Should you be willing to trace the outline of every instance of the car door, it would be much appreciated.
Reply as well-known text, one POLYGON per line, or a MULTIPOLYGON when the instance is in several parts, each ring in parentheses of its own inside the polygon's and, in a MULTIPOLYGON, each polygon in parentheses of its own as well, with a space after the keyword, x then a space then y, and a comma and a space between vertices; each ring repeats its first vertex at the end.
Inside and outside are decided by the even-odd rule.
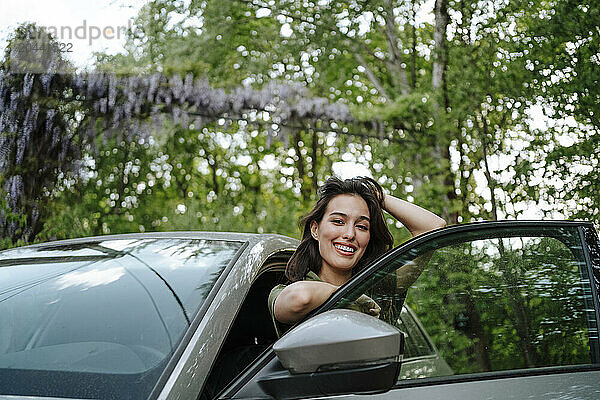
MULTIPOLYGON (((450 227, 420 236, 389 253, 355 277, 312 315, 344 306, 365 294, 374 299, 382 309, 380 319, 403 330, 403 305, 409 305, 424 333, 432 341, 432 358, 437 358, 437 363, 416 363, 407 358, 397 383, 391 390, 381 394, 346 393, 352 398, 407 399, 545 398, 600 398, 600 347, 598 337, 598 284, 600 280, 600 254, 597 235, 590 222, 515 222, 479 223, 450 227)), ((255 383, 273 371, 273 364, 267 365, 276 355, 267 353, 223 394, 221 398, 268 398, 255 383)), ((346 398, 345 394, 334 397, 346 398)))

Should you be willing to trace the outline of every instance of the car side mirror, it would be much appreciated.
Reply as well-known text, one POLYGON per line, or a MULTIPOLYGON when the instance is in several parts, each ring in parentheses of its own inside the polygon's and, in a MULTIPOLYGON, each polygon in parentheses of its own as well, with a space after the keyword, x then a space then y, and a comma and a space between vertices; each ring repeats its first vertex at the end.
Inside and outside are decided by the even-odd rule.
POLYGON ((404 343, 404 334, 396 328, 374 317, 353 310, 335 309, 315 316, 295 327, 273 345, 274 352, 285 370, 272 372, 258 379, 258 384, 265 393, 277 399, 295 399, 307 397, 370 392, 370 393, 387 391, 397 382, 404 343))

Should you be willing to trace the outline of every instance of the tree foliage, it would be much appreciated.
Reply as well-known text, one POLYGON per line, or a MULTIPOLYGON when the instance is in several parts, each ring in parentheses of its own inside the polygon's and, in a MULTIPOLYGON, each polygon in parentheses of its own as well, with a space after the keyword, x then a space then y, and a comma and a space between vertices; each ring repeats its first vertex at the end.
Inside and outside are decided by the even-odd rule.
POLYGON ((565 245, 555 238, 498 239, 454 245, 435 252, 427 269, 408 293, 407 303, 415 310, 443 357, 456 373, 470 373, 560 365, 589 364, 590 352, 584 290, 579 275, 579 264, 565 245))
MULTIPOLYGON (((298 235, 294 222, 311 206, 318 184, 331 174, 335 162, 346 161, 362 164, 391 192, 438 212, 451 223, 519 216, 532 205, 570 217, 598 219, 598 111, 599 7, 595 2, 495 1, 436 1, 434 6, 418 0, 334 1, 194 0, 187 2, 151 0, 141 10, 121 55, 98 54, 94 69, 87 73, 53 74, 51 70, 72 68, 52 51, 36 73, 15 69, 14 44, 9 46, 0 73, 1 114, 0 179, 3 188, 1 226, 5 243, 141 230, 188 229, 258 231, 298 235), (539 127, 540 109, 547 127, 539 127)), ((406 231, 392 225, 397 241, 407 237, 406 231)), ((57 44, 47 35, 41 35, 48 50, 57 44)), ((13 40, 36 27, 27 26, 13 34, 13 40)))

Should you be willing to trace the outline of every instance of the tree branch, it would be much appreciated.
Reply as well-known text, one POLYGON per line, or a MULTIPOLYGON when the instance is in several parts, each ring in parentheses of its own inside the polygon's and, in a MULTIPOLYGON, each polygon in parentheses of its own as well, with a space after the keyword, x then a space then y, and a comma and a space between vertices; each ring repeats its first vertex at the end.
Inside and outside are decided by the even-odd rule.
POLYGON ((355 58, 360 65, 362 65, 368 78, 382 96, 388 101, 392 100, 391 99, 381 83, 375 75, 374 73, 368 65, 366 61, 362 56, 362 55, 358 53, 354 53, 355 58))
MULTIPOLYGON (((355 37, 348 36, 340 30, 336 23, 331 23, 326 26, 348 41, 347 45, 354 52, 356 61, 366 69, 367 77, 375 87, 381 95, 389 101, 391 98, 388 93, 384 90, 383 86, 369 67, 364 59, 359 53, 361 51, 366 54, 377 58, 372 50, 364 42, 355 37)), ((316 23, 301 16, 280 9, 265 2, 261 2, 254 0, 238 0, 240 2, 271 10, 272 13, 277 13, 288 18, 308 24, 314 28, 319 28, 316 23)), ((408 93, 408 83, 405 71, 400 68, 399 76, 403 76, 408 93)), ((388 65, 393 78, 396 75, 393 71, 396 67, 392 65, 388 65)), ((400 56, 396 45, 395 56, 400 56)), ((400 67, 401 61, 398 57, 398 67, 400 67)))

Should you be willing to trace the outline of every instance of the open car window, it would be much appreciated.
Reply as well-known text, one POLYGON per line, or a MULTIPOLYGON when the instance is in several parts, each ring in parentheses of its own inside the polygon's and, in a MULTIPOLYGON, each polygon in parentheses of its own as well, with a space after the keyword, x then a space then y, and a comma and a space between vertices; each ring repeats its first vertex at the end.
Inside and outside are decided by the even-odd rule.
MULTIPOLYGON (((309 316, 299 329, 309 325, 313 317, 334 309, 355 308, 358 299, 367 297, 381 308, 378 319, 404 332, 402 359, 395 388, 380 398, 401 398, 396 391, 424 385, 445 393, 446 384, 452 382, 476 382, 502 398, 505 389, 503 385, 492 387, 498 377, 529 377, 598 369, 600 358, 597 322, 598 296, 593 282, 600 277, 590 261, 589 245, 584 243, 585 231, 591 224, 572 222, 540 222, 517 221, 471 224, 446 228, 417 238, 385 255, 356 276, 309 316)), ((220 394, 221 399, 263 398, 266 394, 260 386, 278 379, 297 379, 280 364, 274 352, 270 351, 262 356, 220 394)), ((348 378, 347 384, 353 386, 357 369, 370 367, 356 362, 346 376, 341 371, 338 380, 348 378)), ((409 398, 418 398, 419 390, 402 393, 409 398)), ((357 394, 351 390, 346 393, 343 386, 336 389, 335 394, 357 394)), ((538 393, 531 388, 522 393, 538 393)), ((305 390, 300 385, 293 390, 305 390)), ((363 393, 360 398, 371 397, 363 393)))
POLYGON ((427 352, 427 343, 415 337, 414 330, 407 326, 404 307, 409 306, 434 346, 437 359, 426 365, 405 363, 400 379, 407 379, 552 367, 593 365, 599 363, 598 328, 589 267, 586 262, 580 229, 576 224, 531 226, 515 224, 473 230, 442 236, 390 258, 336 302, 336 307, 343 307, 366 293, 381 307, 380 318, 408 333, 404 355, 408 361, 427 352))

